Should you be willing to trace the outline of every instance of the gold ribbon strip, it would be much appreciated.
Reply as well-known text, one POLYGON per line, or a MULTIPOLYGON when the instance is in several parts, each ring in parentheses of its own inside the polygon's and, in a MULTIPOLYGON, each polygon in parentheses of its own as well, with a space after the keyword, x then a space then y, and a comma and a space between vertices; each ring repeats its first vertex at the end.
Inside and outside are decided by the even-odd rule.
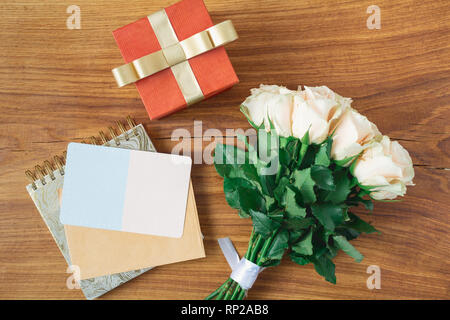
POLYGON ((238 36, 231 21, 227 20, 198 33, 180 42, 175 33, 165 10, 161 10, 147 17, 148 18, 162 49, 156 52, 147 55, 112 70, 114 76, 119 87, 127 85, 166 69, 170 67, 188 105, 203 99, 203 94, 192 70, 187 60, 233 41, 237 39, 238 36))

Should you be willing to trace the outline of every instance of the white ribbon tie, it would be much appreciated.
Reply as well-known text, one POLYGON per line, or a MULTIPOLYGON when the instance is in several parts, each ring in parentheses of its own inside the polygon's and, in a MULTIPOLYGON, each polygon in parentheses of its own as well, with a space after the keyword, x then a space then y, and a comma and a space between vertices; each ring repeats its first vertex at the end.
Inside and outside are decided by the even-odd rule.
POLYGON ((228 263, 232 270, 230 278, 237 282, 244 290, 249 290, 253 285, 257 278, 259 274, 264 268, 259 266, 245 258, 240 259, 238 254, 230 239, 227 237, 218 239, 219 245, 228 263))

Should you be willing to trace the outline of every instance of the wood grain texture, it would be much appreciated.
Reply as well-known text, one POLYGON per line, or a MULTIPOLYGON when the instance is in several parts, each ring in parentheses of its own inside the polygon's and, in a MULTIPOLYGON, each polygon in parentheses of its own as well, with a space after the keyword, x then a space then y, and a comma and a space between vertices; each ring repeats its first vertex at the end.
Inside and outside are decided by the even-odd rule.
MULTIPOLYGON (((123 0, 75 1, 81 8, 81 30, 67 30, 66 25, 66 9, 72 2, 52 0, 19 1, 3 0, 0 7, 0 299, 23 298, 82 299, 82 292, 66 288, 66 265, 26 191, 25 170, 64 150, 69 142, 91 136, 129 114, 144 124, 159 152, 169 152, 176 143, 169 138, 175 128, 186 128, 194 135, 194 120, 201 120, 203 129, 248 128, 248 124, 237 108, 251 88, 262 84, 282 84, 294 89, 299 85, 326 85, 341 94, 354 99, 353 106, 375 123, 383 133, 399 140, 410 151, 416 170, 415 187, 410 188, 403 202, 395 203, 377 203, 372 217, 358 211, 382 231, 381 235, 364 235, 354 242, 366 258, 359 265, 342 253, 336 259, 338 285, 331 285, 316 275, 311 266, 300 267, 285 259, 281 266, 264 271, 249 294, 250 299, 447 299, 450 295, 449 181, 450 177, 450 21, 450 2, 445 0, 401 1, 381 0, 374 2, 356 0, 324 1, 296 0, 274 1, 246 0, 205 0, 214 22, 232 19, 240 36, 239 40, 226 47, 241 83, 222 94, 158 121, 149 120, 134 86, 117 89, 110 70, 123 63, 110 31, 174 2, 162 0, 132 2, 123 0), (381 266, 381 290, 368 290, 366 268, 371 264, 381 266), (381 30, 367 30, 367 6, 375 4, 381 8, 381 30)), ((202 299, 226 279, 229 269, 216 241, 218 237, 230 236, 241 255, 245 250, 251 228, 249 220, 242 220, 225 202, 221 179, 210 164, 193 166, 193 183, 208 258, 156 268, 106 295, 103 299, 202 299)))

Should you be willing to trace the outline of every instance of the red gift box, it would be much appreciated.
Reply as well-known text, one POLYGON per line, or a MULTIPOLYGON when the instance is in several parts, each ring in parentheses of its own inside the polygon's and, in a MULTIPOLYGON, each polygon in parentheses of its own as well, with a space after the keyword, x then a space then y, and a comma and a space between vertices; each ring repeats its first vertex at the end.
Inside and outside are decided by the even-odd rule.
MULTIPOLYGON (((184 108, 188 105, 202 99, 206 99, 234 85, 239 81, 223 46, 220 46, 186 60, 188 64, 187 69, 191 69, 192 77, 187 76, 176 71, 177 66, 169 67, 163 70, 137 80, 135 84, 151 119, 157 119, 184 108), (195 81, 199 84, 191 84, 199 88, 200 99, 194 98, 191 102, 185 93, 189 88, 180 87, 180 76, 185 82, 195 81)), ((202 0, 183 0, 164 9, 161 13, 171 22, 161 26, 152 15, 115 30, 113 34, 117 44, 126 63, 130 64, 145 56, 159 52, 168 51, 160 36, 161 29, 172 27, 179 42, 188 39, 192 39, 194 35, 211 28, 213 24, 208 12, 202 0)), ((166 57, 165 61, 169 61, 166 57)))

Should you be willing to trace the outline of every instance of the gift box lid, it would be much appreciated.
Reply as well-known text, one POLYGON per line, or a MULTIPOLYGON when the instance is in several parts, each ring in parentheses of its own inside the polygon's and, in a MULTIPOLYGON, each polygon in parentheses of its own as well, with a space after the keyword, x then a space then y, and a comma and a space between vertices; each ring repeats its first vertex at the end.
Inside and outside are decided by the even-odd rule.
MULTIPOLYGON (((224 47, 221 46, 193 57, 183 62, 134 82, 137 88, 148 113, 151 119, 157 119, 184 108, 188 105, 210 97, 236 84, 238 80, 224 47), (189 91, 197 90, 201 99, 195 98, 189 101, 189 91)), ((150 15, 118 29, 112 32, 125 62, 130 63, 145 56, 159 51, 166 48, 161 32, 167 32, 171 27, 179 43, 213 26, 210 16, 202 0, 183 0, 164 9, 162 13, 162 17, 166 16, 169 21, 168 25, 157 20, 161 15, 155 20, 156 15, 150 15)))

